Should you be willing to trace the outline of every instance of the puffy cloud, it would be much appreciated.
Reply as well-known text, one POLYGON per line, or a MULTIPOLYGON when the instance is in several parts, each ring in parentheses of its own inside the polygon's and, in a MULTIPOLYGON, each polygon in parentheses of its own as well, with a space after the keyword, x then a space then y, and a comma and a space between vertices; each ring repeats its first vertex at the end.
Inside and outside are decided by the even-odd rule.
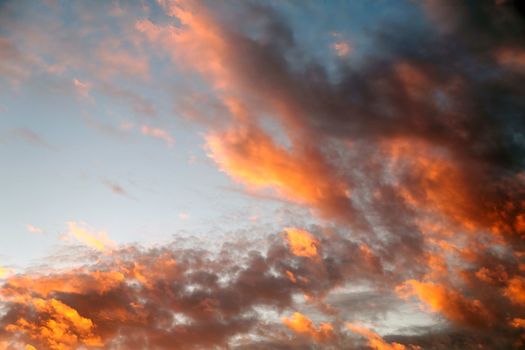
POLYGON ((30 334, 30 339, 52 350, 72 349, 84 345, 94 347, 102 345, 100 337, 93 335, 93 323, 91 320, 81 316, 76 310, 55 299, 45 300, 38 298, 31 299, 32 308, 42 316, 37 322, 33 323, 23 318, 18 319, 15 323, 7 325, 4 329, 8 332, 16 334, 21 332, 30 334))
POLYGON ((525 306, 525 278, 520 276, 516 276, 509 280, 507 285, 504 290, 503 294, 512 301, 512 303, 523 306, 525 306))
POLYGON ((285 231, 287 240, 291 250, 294 255, 306 257, 317 257, 319 254, 318 250, 319 242, 312 234, 307 231, 301 229, 295 228, 286 228, 285 231))
POLYGON ((289 313, 301 306, 296 297, 307 293, 311 304, 321 303, 325 296, 351 277, 356 281, 382 273, 361 258, 359 248, 346 239, 334 233, 329 241, 323 242, 323 250, 327 255, 327 259, 298 259, 287 247, 286 237, 276 234, 268 236, 268 244, 258 248, 251 242, 224 242, 218 253, 202 248, 181 248, 178 241, 162 246, 146 249, 140 247, 116 248, 106 253, 96 252, 94 261, 76 269, 51 271, 46 274, 28 273, 8 276, 0 289, 0 296, 5 312, 0 319, 0 340, 8 341, 13 346, 29 344, 37 348, 72 349, 82 346, 109 349, 120 346, 132 349, 151 347, 162 349, 180 348, 197 348, 221 346, 233 348, 240 336, 246 338, 245 344, 257 344, 248 342, 251 336, 266 327, 272 327, 276 331, 261 335, 262 339, 272 342, 295 344, 314 342, 336 344, 345 341, 334 325, 327 322, 316 325, 304 315, 289 313))
POLYGON ((329 341, 334 337, 333 328, 331 324, 327 323, 321 323, 317 328, 314 324, 309 318, 302 314, 298 312, 294 312, 291 317, 287 317, 283 318, 282 322, 289 328, 295 332, 299 333, 312 338, 316 341, 321 342, 329 341))

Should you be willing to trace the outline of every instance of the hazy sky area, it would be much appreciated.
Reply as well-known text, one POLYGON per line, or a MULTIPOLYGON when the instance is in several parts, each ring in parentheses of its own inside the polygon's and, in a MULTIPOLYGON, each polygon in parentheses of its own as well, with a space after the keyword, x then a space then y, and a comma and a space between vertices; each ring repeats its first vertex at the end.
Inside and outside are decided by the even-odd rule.
POLYGON ((120 1, 0 0, 0 350, 137 349, 365 349, 382 350, 453 349, 525 349, 525 2, 518 0, 350 0, 344 1, 182 0, 120 1))

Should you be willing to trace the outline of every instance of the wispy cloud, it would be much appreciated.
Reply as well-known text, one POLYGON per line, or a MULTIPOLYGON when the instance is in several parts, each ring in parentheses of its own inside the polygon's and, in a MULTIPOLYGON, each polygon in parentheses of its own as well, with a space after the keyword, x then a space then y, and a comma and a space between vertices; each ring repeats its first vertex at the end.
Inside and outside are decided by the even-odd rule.
POLYGON ((15 140, 21 140, 30 144, 36 147, 40 147, 54 150, 56 148, 48 142, 40 135, 34 131, 29 128, 21 127, 12 129, 8 132, 0 136, 0 142, 9 142, 15 140))
POLYGON ((73 78, 73 85, 77 92, 82 98, 89 99, 90 97, 90 92, 92 87, 90 83, 81 81, 80 80, 75 78, 74 80, 73 78))
POLYGON ((175 140, 173 136, 171 136, 169 132, 163 129, 146 125, 142 125, 140 129, 141 133, 144 135, 159 139, 165 142, 165 144, 169 147, 173 147, 175 140))
POLYGON ((107 180, 104 180, 103 183, 105 185, 115 194, 125 196, 129 196, 129 194, 124 187, 123 187, 119 184, 115 182, 107 180))
POLYGON ((26 227, 27 231, 31 233, 42 233, 43 231, 44 230, 40 228, 32 225, 33 224, 27 224, 26 227))
POLYGON ((115 247, 115 243, 110 239, 105 231, 97 231, 83 222, 76 222, 72 221, 67 223, 68 229, 64 237, 66 239, 73 239, 89 247, 102 252, 106 252, 110 250, 115 247))

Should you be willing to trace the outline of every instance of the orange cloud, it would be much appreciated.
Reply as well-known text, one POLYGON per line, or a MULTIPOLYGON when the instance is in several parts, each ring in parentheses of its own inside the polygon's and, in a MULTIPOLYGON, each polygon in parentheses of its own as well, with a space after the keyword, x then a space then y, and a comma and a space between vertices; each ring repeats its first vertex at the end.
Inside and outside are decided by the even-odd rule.
POLYGON ((525 278, 517 276, 510 279, 503 293, 511 302, 517 305, 525 306, 525 278))
POLYGON ((282 321, 287 327, 297 333, 310 337, 316 341, 323 342, 329 341, 334 338, 334 334, 332 325, 328 323, 321 323, 317 328, 311 320, 304 315, 298 312, 294 312, 290 318, 283 318, 282 321))
MULTIPOLYGON (((254 88, 246 80, 236 63, 238 59, 229 37, 227 33, 199 3, 161 2, 169 16, 177 17, 182 25, 178 27, 157 25, 148 20, 138 22, 135 27, 152 42, 161 45, 178 65, 186 65, 202 74, 213 86, 219 98, 234 117, 237 127, 224 131, 211 132, 205 138, 210 157, 218 164, 220 168, 235 180, 249 187, 260 189, 271 189, 287 200, 314 208, 321 216, 331 218, 335 217, 348 221, 353 212, 349 197, 350 189, 346 182, 338 176, 337 171, 309 141, 293 140, 294 146, 288 149, 276 143, 272 138, 250 122, 250 116, 240 117, 239 103, 231 100, 239 95, 239 90, 248 90, 254 88)), ((268 89, 263 97, 270 100, 265 108, 272 109, 289 124, 300 130, 305 123, 297 123, 293 110, 281 96, 270 94, 268 89)))
POLYGON ((182 25, 179 29, 172 26, 159 26, 148 20, 137 21, 136 29, 143 34, 151 41, 161 44, 171 54, 174 61, 188 65, 211 78, 215 88, 223 89, 227 87, 233 79, 227 67, 228 47, 227 43, 221 35, 222 30, 207 13, 207 9, 194 3, 164 2, 168 14, 178 18, 182 25))
POLYGON ((103 231, 98 232, 93 232, 93 229, 89 227, 83 222, 67 222, 68 230, 66 234, 66 238, 74 238, 85 245, 95 249, 102 252, 106 251, 116 244, 108 238, 107 233, 103 231))
POLYGON ((378 334, 363 326, 351 323, 346 323, 346 328, 368 339, 368 344, 372 349, 377 350, 417 350, 422 348, 412 345, 406 346, 395 342, 389 343, 382 339, 382 337, 378 334))
POLYGON ((510 323, 511 326, 515 328, 521 328, 525 329, 525 319, 518 318, 514 318, 510 323))
POLYGON ((339 179, 333 170, 316 151, 300 146, 296 149, 287 149, 278 145, 266 134, 254 125, 232 129, 225 132, 216 132, 208 134, 206 138, 209 155, 219 166, 224 171, 234 179, 248 186, 262 189, 267 188, 272 189, 285 199, 301 204, 308 205, 316 209, 322 216, 349 220, 353 212, 349 196, 349 189, 343 180, 339 179))
POLYGON ((287 270, 286 272, 285 272, 287 276, 291 282, 296 283, 297 281, 296 277, 295 276, 292 272, 287 270))
POLYGON ((472 300, 465 297, 455 290, 449 289, 442 285, 429 282, 421 282, 414 280, 408 280, 402 285, 397 287, 396 290, 401 297, 406 298, 415 295, 429 307, 431 311, 443 314, 447 318, 452 321, 461 324, 481 327, 488 326, 492 320, 492 316, 482 303, 478 300, 472 300))
MULTIPOLYGON (((478 211, 476 204, 468 190, 469 186, 465 179, 461 168, 442 150, 432 147, 424 141, 408 139, 395 139, 383 142, 381 147, 387 159, 387 169, 389 176, 393 176, 397 191, 405 200, 408 205, 421 212, 435 216, 433 222, 428 218, 417 221, 424 232, 445 233, 454 232, 454 224, 459 225, 463 229, 471 230, 475 228, 475 221, 478 211)), ((403 74, 411 76, 417 75, 409 79, 418 81, 422 78, 413 72, 403 74)))
POLYGON ((10 277, 0 294, 1 299, 12 301, 19 301, 24 302, 26 299, 25 291, 30 290, 32 295, 38 295, 44 298, 48 297, 50 294, 58 292, 63 293, 102 293, 115 288, 124 281, 125 275, 118 271, 87 271, 80 269, 54 275, 34 276, 36 275, 15 275, 10 277))
POLYGON ((103 345, 101 338, 94 334, 94 325, 91 320, 82 316, 74 309, 58 300, 54 299, 46 300, 34 297, 31 301, 32 306, 36 312, 43 316, 33 323, 23 318, 19 319, 15 322, 6 326, 5 330, 15 334, 20 333, 29 333, 31 339, 45 345, 49 350, 65 350, 77 348, 82 345, 99 347, 103 345))
POLYGON ((289 245, 290 249, 293 254, 297 256, 308 257, 317 257, 319 254, 318 249, 319 245, 319 241, 310 233, 308 231, 296 228, 287 228, 284 230, 286 233, 286 239, 289 245))

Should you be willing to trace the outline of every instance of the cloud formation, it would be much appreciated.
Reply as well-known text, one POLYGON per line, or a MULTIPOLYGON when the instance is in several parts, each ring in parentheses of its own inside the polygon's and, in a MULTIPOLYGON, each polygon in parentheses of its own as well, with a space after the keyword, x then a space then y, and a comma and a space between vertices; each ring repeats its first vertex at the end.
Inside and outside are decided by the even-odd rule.
POLYGON ((89 227, 86 223, 82 222, 77 222, 71 221, 67 223, 68 230, 64 237, 68 239, 72 238, 91 248, 95 249, 102 252, 106 251, 115 245, 115 243, 109 239, 107 233, 103 231, 95 232, 93 228, 89 227))
POLYGON ((144 135, 160 139, 164 141, 168 147, 172 147, 174 144, 175 140, 167 131, 160 128, 152 127, 147 125, 143 125, 140 129, 141 133, 144 135))
MULTIPOLYGON (((234 8, 228 3, 160 0, 151 4, 163 17, 136 18, 132 27, 138 51, 149 46, 155 59, 165 59, 185 74, 198 76, 205 107, 201 109, 178 101, 207 128, 204 138, 208 155, 218 169, 253 193, 269 191, 283 201, 309 209, 317 226, 282 228, 283 232, 268 232, 262 245, 253 241, 222 242, 221 246, 182 248, 180 241, 148 249, 139 246, 117 247, 105 236, 74 222, 68 223, 70 236, 95 249, 96 260, 80 268, 40 275, 22 274, 7 277, 0 290, 4 312, 0 318, 0 340, 6 348, 71 349, 77 348, 132 349, 214 348, 249 349, 347 349, 519 349, 525 345, 525 117, 525 77, 523 73, 525 22, 522 2, 482 0, 469 2, 423 0, 404 4, 418 15, 418 24, 396 22, 386 31, 372 31, 369 51, 338 42, 324 49, 336 56, 335 64, 322 59, 305 48, 297 24, 278 6, 245 1, 234 8), (427 328, 404 318, 406 308, 413 307, 414 316, 433 322, 427 328), (381 324, 381 335, 361 325, 363 321, 381 324), (354 53, 365 57, 359 61, 350 60, 354 53)), ((150 70, 139 60, 135 65, 127 54, 116 55, 122 69, 104 52, 99 53, 109 74, 149 74, 150 70)), ((107 82, 99 88, 148 114, 155 110, 128 91, 107 82)), ((165 130, 142 124, 141 132, 173 145, 173 139, 165 130)), ((9 79, 18 80, 25 76, 12 59, 0 67, 9 79)), ((3 40, 8 57, 19 57, 11 41, 3 40)), ((193 87, 188 86, 185 98, 194 100, 193 87)))
MULTIPOLYGON (((8 278, 0 291, 1 298, 7 308, 0 322, 3 330, 0 335, 12 348, 29 345, 37 348, 68 349, 80 347, 113 349, 120 346, 132 349, 152 348, 169 349, 174 347, 189 348, 202 348, 214 346, 237 347, 239 335, 247 336, 265 323, 278 327, 281 323, 280 318, 267 318, 264 314, 272 310, 284 310, 294 305, 293 294, 323 295, 342 280, 336 275, 351 273, 343 256, 329 252, 322 260, 314 262, 309 259, 297 260, 280 235, 275 235, 264 253, 254 249, 241 254, 241 242, 226 242, 219 252, 213 253, 199 248, 179 249, 176 242, 167 246, 145 250, 137 247, 122 248, 105 255, 98 255, 94 262, 81 268, 38 275, 19 274, 8 278), (294 283, 287 277, 287 270, 302 278, 294 283)), ((316 326, 306 315, 295 313, 281 321, 294 332, 279 336, 271 341, 288 342, 291 336, 300 339, 312 337, 315 341, 330 343, 336 332, 327 322, 316 326)), ((365 265, 360 267, 360 273, 368 274, 374 269, 365 265)), ((341 244, 351 244, 341 237, 339 243, 330 248, 337 250, 341 244)))

